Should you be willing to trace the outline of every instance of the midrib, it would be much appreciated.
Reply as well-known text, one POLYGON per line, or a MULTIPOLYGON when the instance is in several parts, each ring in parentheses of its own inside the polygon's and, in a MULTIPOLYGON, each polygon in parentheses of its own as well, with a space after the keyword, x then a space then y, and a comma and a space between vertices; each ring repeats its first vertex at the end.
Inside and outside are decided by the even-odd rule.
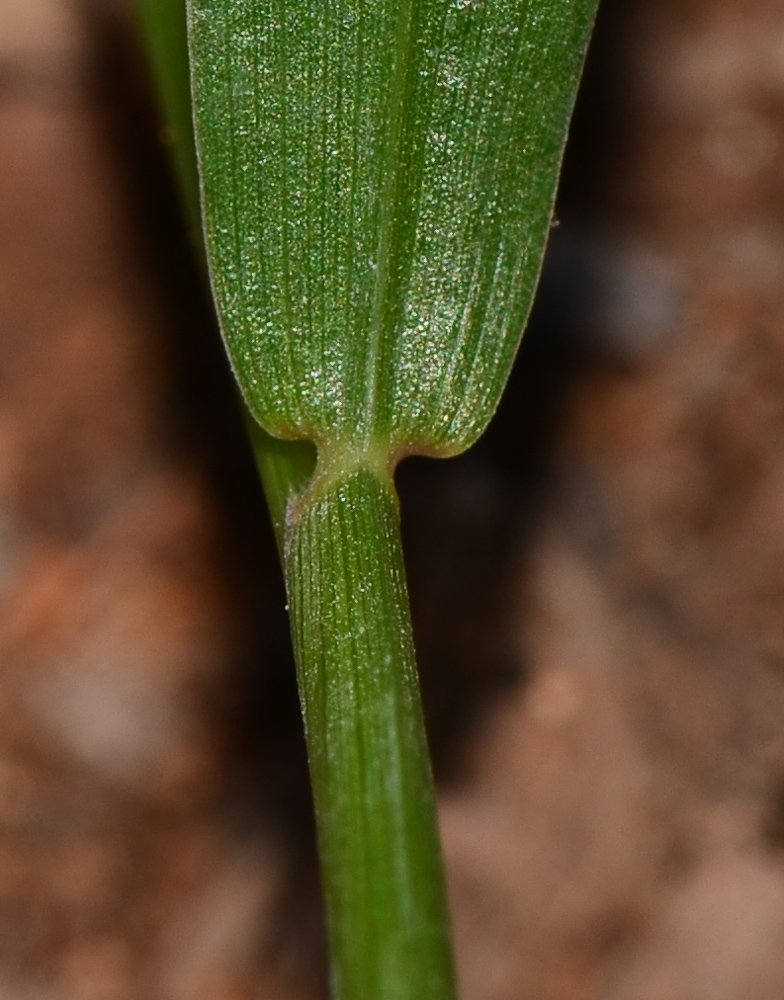
POLYGON ((401 163, 400 156, 404 131, 403 126, 408 94, 407 79, 411 40, 413 7, 416 0, 401 0, 395 35, 395 69, 392 83, 391 108, 383 164, 383 192, 381 201, 379 231, 376 256, 377 270, 370 327, 370 340, 367 358, 366 383, 367 389, 362 436, 364 446, 371 447, 375 436, 380 377, 383 359, 380 355, 383 335, 384 314, 391 276, 390 243, 393 229, 401 163))

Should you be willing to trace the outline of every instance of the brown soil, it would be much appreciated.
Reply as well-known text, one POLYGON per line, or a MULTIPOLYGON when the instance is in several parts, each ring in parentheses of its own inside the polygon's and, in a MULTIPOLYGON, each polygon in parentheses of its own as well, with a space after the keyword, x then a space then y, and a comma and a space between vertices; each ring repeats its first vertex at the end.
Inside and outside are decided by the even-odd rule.
MULTIPOLYGON (((450 463, 411 462, 400 475, 424 685, 437 771, 464 1000, 779 1000, 784 994, 784 154, 784 4, 778 0, 605 0, 566 168, 560 211, 539 303, 503 410, 480 446, 450 463)), ((233 405, 232 390, 177 215, 122 9, 111 0, 0 0, 0 998, 16 1000, 310 1000, 326 996, 324 950, 305 762, 275 553, 233 405)))

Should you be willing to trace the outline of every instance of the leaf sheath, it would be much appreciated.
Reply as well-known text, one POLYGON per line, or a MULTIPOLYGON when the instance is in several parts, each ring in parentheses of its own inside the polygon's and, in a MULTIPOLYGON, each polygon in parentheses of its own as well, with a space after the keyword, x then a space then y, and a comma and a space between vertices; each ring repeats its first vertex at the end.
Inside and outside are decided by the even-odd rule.
POLYGON ((289 527, 285 567, 314 795, 332 952, 334 997, 345 1000, 452 1000, 454 992, 448 921, 429 758, 422 719, 400 540, 397 499, 391 481, 369 469, 360 469, 315 490, 289 527))

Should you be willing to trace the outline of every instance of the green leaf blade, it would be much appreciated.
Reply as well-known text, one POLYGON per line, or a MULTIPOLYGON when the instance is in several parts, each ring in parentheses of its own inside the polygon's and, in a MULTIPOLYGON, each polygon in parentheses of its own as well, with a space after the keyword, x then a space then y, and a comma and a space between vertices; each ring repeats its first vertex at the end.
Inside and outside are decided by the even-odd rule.
POLYGON ((449 454, 465 449, 482 432, 497 405, 527 317, 548 231, 560 159, 582 60, 596 5, 595 0, 347 0, 334 4, 297 0, 190 0, 190 17, 195 107, 208 247, 219 315, 236 374, 252 412, 269 432, 359 452, 449 454))

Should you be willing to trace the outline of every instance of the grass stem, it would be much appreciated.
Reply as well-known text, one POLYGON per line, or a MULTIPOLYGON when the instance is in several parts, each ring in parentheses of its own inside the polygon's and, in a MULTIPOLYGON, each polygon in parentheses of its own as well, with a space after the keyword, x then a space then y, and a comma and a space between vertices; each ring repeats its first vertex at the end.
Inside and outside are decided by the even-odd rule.
POLYGON ((335 481, 298 509, 296 522, 288 526, 284 559, 314 795, 333 967, 333 995, 338 1000, 452 1000, 454 994, 451 947, 431 771, 423 721, 405 583, 397 500, 392 483, 369 469, 358 469, 335 481))

